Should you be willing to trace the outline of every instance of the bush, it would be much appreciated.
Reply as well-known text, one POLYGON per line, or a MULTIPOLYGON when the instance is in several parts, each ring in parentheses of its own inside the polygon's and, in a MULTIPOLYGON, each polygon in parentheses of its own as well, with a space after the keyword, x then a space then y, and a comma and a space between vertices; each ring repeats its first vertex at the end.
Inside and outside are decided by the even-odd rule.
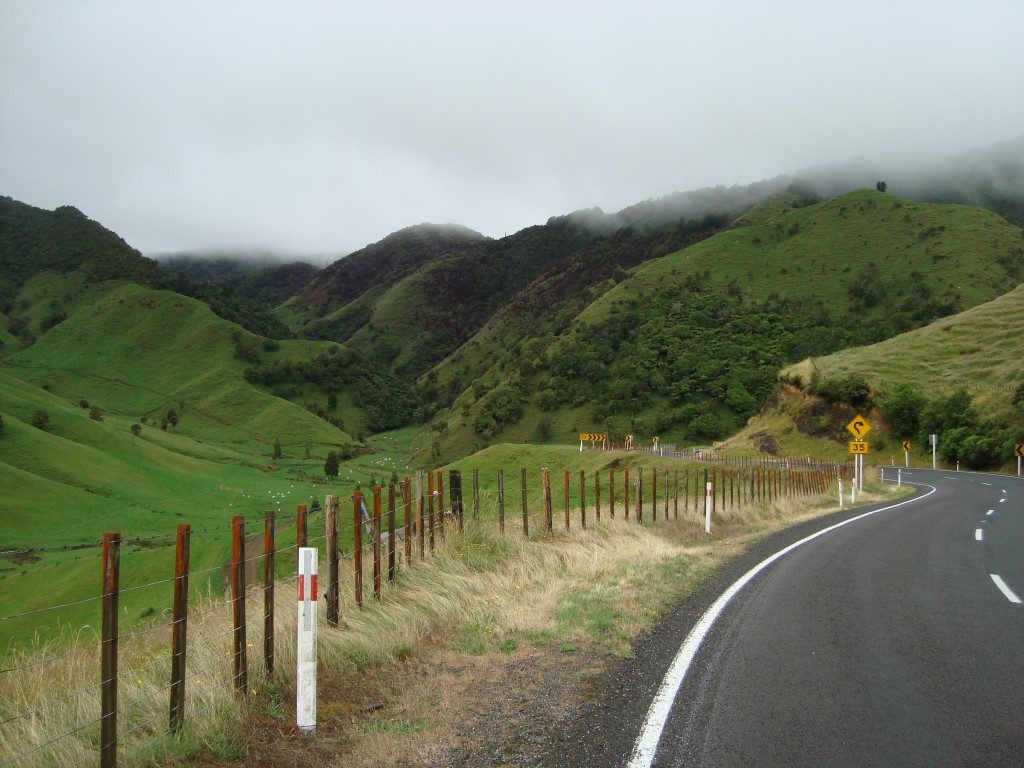
POLYGON ((45 410, 38 410, 33 413, 31 420, 31 425, 36 428, 42 430, 47 430, 50 425, 50 418, 48 412, 45 410))
POLYGON ((865 407, 871 404, 870 387, 866 379, 860 374, 854 373, 838 379, 828 379, 816 382, 813 392, 830 403, 843 402, 851 405, 865 407))
POLYGON ((339 458, 337 453, 332 451, 328 453, 325 462, 324 469, 324 473, 327 478, 337 478, 339 471, 339 458))
POLYGON ((103 420, 102 412, 98 406, 93 405, 90 409, 89 415, 92 420, 99 421, 103 420))
POLYGON ((893 432, 900 438, 910 438, 918 434, 921 428, 921 420, 923 412, 927 404, 927 399, 908 385, 902 383, 894 390, 892 394, 880 403, 880 409, 882 417, 889 425, 893 432))
POLYGON ((141 425, 137 423, 133 423, 130 428, 130 431, 133 437, 139 437, 142 430, 141 425))
POLYGON ((275 439, 272 457, 273 460, 279 460, 283 458, 283 452, 282 445, 279 439, 275 439))

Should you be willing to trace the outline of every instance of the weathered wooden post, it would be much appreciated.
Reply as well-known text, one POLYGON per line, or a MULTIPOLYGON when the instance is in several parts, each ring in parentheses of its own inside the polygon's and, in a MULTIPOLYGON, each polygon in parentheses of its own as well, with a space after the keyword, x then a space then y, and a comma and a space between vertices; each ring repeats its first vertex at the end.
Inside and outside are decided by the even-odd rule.
POLYGON ((119 561, 121 537, 117 531, 103 534, 102 547, 101 662, 101 721, 100 762, 101 768, 116 768, 118 743, 117 728, 118 706, 118 647, 119 561))
POLYGON ((387 516, 388 538, 388 580, 389 584, 393 584, 396 578, 396 486, 393 481, 388 483, 388 505, 387 516))
POLYGON ((597 523, 600 523, 601 515, 601 498, 600 475, 600 470, 595 468, 594 475, 595 503, 595 519, 597 523))
POLYGON ((570 530, 570 486, 569 473, 568 469, 563 469, 563 498, 564 520, 565 531, 570 530))
POLYGON ((581 514, 581 527, 585 529, 586 527, 586 494, 585 471, 581 469, 579 473, 580 508, 581 514))
POLYGON ((363 604, 363 578, 362 555, 362 531, 361 508, 363 495, 358 486, 352 496, 354 509, 353 526, 353 556, 354 578, 354 595, 357 606, 361 608, 363 604))
POLYGON ((630 518, 630 473, 628 468, 624 468, 623 486, 624 518, 627 522, 630 518))
POLYGON ((380 483, 376 483, 372 486, 373 502, 372 549, 373 563, 373 598, 377 601, 381 601, 382 575, 381 550, 381 493, 382 489, 380 483))
POLYGON ((652 492, 652 523, 656 523, 657 519, 657 511, 658 475, 658 471, 656 467, 652 467, 652 480, 651 484, 652 492))
POLYGON ((449 470, 449 487, 451 510, 452 514, 457 520, 460 533, 464 530, 463 525, 463 501, 462 496, 461 473, 459 470, 449 470))
POLYGON ((176 533, 175 572, 172 608, 171 673, 169 727, 173 733, 180 733, 184 720, 185 688, 185 671, 187 640, 187 611, 190 544, 190 526, 186 524, 178 524, 176 533))
POLYGON ((439 469, 436 472, 437 515, 437 522, 438 530, 442 539, 445 537, 445 519, 444 498, 443 475, 443 471, 439 469))
POLYGON ((614 519, 615 515, 615 494, 614 469, 609 467, 608 474, 609 506, 609 514, 611 519, 614 519))
POLYGON ((472 488, 473 497, 472 502, 472 516, 474 521, 479 520, 480 491, 479 486, 479 469, 473 469, 472 478, 473 487, 472 488))
POLYGON ((434 477, 433 470, 427 471, 427 478, 428 534, 430 551, 433 552, 435 548, 435 536, 434 532, 435 526, 434 510, 435 502, 434 477))
POLYGON ((338 546, 337 517, 339 504, 338 497, 331 495, 327 495, 325 501, 325 547, 327 551, 328 569, 328 582, 325 596, 326 600, 326 613, 327 623, 329 627, 337 628, 339 624, 339 569, 338 546))
POLYGON ((244 697, 247 690, 247 657, 245 595, 244 517, 235 515, 232 519, 231 572, 231 590, 233 629, 233 679, 236 696, 244 697))
POLYGON ((637 467, 636 490, 636 518, 638 523, 643 524, 643 467, 637 467))
POLYGON ((544 522, 544 527, 545 531, 550 533, 553 529, 553 517, 552 502, 550 482, 550 474, 548 468, 541 468, 542 499, 544 522))
POLYGON ((411 480, 408 476, 404 478, 402 486, 403 492, 403 546, 404 560, 407 568, 411 565, 412 559, 412 539, 413 535, 412 512, 412 495, 411 480))
POLYGON ((527 472, 525 468, 521 468, 520 472, 522 504, 522 520, 524 537, 529 537, 528 503, 527 500, 527 472))
POLYGON ((270 679, 274 672, 275 657, 274 636, 274 598, 275 576, 275 512, 266 510, 264 518, 263 559, 264 620, 263 635, 263 646, 264 666, 266 678, 270 679))
POLYGON ((503 469, 499 469, 497 474, 498 486, 498 504, 499 526, 500 532, 504 534, 505 528, 505 504, 504 481, 504 473, 503 469))

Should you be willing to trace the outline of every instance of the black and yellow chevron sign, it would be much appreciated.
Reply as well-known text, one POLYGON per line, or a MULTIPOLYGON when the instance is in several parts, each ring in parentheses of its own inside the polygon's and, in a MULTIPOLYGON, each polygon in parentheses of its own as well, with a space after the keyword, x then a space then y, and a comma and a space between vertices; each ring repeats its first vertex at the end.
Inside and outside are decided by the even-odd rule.
POLYGON ((599 434, 597 433, 593 434, 581 433, 579 438, 581 442, 603 442, 607 440, 607 434, 599 434))
POLYGON ((1014 447, 1014 456, 1019 457, 1024 457, 1024 443, 1017 443, 1014 447))

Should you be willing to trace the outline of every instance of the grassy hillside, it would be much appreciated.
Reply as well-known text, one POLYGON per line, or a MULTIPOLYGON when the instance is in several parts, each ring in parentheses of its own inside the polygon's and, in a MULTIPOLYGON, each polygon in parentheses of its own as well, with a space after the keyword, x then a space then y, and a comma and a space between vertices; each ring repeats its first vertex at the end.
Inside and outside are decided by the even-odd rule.
POLYGON ((840 378, 855 372, 864 376, 875 391, 889 394, 900 384, 907 384, 929 396, 950 394, 961 388, 967 388, 976 404, 988 414, 1005 417, 1013 410, 1012 399, 1024 375, 1024 284, 992 301, 873 345, 848 349, 825 357, 807 359, 783 370, 783 377, 809 383, 813 372, 824 378, 840 378))
POLYGON ((664 257, 646 260, 598 296, 560 333, 541 335, 497 356, 483 344, 477 354, 490 354, 495 361, 488 375, 474 377, 451 415, 442 424, 432 446, 434 456, 454 456, 465 445, 482 444, 526 432, 564 442, 577 430, 658 435, 672 442, 706 442, 732 432, 758 411, 774 387, 777 369, 803 357, 876 341, 992 299, 1016 286, 1024 273, 1021 230, 987 211, 963 206, 916 204, 874 191, 862 190, 798 209, 773 202, 739 220, 736 227, 664 257))

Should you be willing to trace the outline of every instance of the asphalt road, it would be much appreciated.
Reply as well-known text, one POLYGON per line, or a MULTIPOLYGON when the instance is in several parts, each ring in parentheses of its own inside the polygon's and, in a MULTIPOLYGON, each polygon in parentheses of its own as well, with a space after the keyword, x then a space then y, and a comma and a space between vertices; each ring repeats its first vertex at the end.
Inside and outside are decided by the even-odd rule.
POLYGON ((550 763, 577 766, 788 766, 1024 766, 1024 605, 1011 601, 1024 595, 1024 481, 977 474, 917 470, 903 473, 905 479, 922 485, 915 501, 856 519, 792 548, 735 590, 735 581, 779 550, 825 528, 865 512, 843 513, 770 536, 680 607, 637 648, 637 659, 603 682, 594 708, 579 714, 550 763), (679 691, 666 694, 664 725, 651 712, 651 703, 687 636, 693 649, 679 691), (699 644, 693 645, 693 627, 708 624, 705 615, 717 602, 719 610, 699 644), (723 608, 720 598, 732 585, 736 593, 723 608))

